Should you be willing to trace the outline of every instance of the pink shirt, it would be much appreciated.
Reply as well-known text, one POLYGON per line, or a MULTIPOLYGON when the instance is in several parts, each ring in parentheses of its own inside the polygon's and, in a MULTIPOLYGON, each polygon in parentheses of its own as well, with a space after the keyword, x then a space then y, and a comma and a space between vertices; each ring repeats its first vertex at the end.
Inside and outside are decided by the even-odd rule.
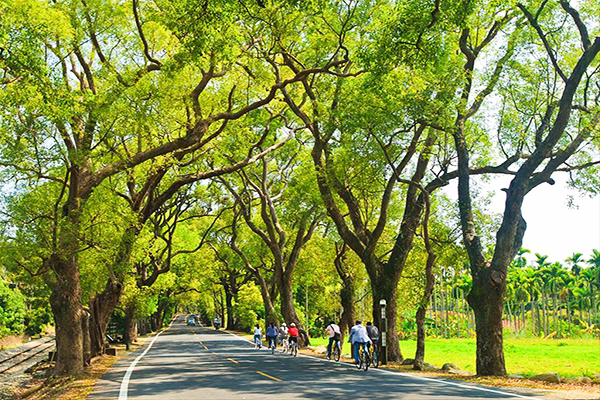
POLYGON ((337 332, 337 334, 341 334, 341 332, 339 326, 335 324, 331 324, 326 328, 326 332, 328 332, 330 337, 334 337, 337 332))

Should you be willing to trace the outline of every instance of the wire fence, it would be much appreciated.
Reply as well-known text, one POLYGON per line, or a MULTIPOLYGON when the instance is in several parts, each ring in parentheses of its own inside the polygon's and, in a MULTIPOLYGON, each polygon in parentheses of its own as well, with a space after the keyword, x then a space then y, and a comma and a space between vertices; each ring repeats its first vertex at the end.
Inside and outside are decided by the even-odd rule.
MULTIPOLYGON (((518 302, 506 301, 504 307, 503 324, 504 332, 522 337, 565 338, 588 336, 600 337, 600 321, 599 312, 600 296, 576 297, 554 295, 550 294, 538 300, 525 302, 518 302)), ((439 291, 432 299, 427 314, 427 324, 429 335, 446 338, 457 337, 475 337, 475 316, 464 296, 454 297, 439 291)))

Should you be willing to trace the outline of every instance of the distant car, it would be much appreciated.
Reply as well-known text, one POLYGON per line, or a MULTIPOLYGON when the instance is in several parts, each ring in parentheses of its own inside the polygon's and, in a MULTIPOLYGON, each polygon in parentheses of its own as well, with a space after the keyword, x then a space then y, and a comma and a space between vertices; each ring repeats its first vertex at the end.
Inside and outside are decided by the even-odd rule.
POLYGON ((196 324, 195 318, 193 316, 189 316, 187 319, 187 325, 190 326, 195 326, 196 324))

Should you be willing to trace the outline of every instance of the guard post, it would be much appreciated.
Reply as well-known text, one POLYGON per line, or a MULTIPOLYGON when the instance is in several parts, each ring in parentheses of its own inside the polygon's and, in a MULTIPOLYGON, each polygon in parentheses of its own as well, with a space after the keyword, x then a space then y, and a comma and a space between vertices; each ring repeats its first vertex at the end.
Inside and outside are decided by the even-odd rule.
POLYGON ((385 299, 381 299, 379 303, 381 310, 381 341, 380 348, 381 346, 380 355, 380 361, 382 365, 387 365, 387 345, 386 341, 387 337, 387 332, 386 334, 387 328, 386 307, 387 303, 385 299))

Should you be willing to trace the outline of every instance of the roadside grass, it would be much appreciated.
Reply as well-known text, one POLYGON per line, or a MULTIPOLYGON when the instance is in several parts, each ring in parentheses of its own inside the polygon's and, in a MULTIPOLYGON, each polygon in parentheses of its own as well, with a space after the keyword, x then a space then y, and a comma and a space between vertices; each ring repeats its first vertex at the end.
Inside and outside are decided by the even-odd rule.
MULTIPOLYGON (((591 376, 600 372, 600 340, 583 339, 548 340, 540 339, 505 339, 504 344, 505 359, 508 374, 528 376, 542 373, 553 372, 565 377, 578 376, 591 376)), ((440 339, 432 338, 426 340, 425 355, 425 360, 439 368, 445 363, 454 363, 464 370, 475 372, 476 344, 475 339, 440 339)), ((416 340, 402 340, 400 344, 404 357, 413 359, 416 348, 416 340)))
MULTIPOLYGON (((505 339, 504 344, 505 357, 508 374, 528 376, 542 373, 553 372, 565 377, 580 376, 588 376, 593 378, 593 373, 600 373, 600 340, 587 339, 546 340, 540 339, 505 339)), ((476 344, 475 339, 442 339, 430 338, 426 340, 425 353, 425 361, 439 368, 446 363, 454 363, 464 370, 475 372, 476 344)), ((416 350, 416 340, 402 340, 400 344, 403 356, 407 358, 413 358, 416 350)), ((327 346, 328 339, 322 338, 311 338, 311 346, 327 346)), ((343 343, 343 354, 349 355, 350 347, 348 343, 343 343)))

